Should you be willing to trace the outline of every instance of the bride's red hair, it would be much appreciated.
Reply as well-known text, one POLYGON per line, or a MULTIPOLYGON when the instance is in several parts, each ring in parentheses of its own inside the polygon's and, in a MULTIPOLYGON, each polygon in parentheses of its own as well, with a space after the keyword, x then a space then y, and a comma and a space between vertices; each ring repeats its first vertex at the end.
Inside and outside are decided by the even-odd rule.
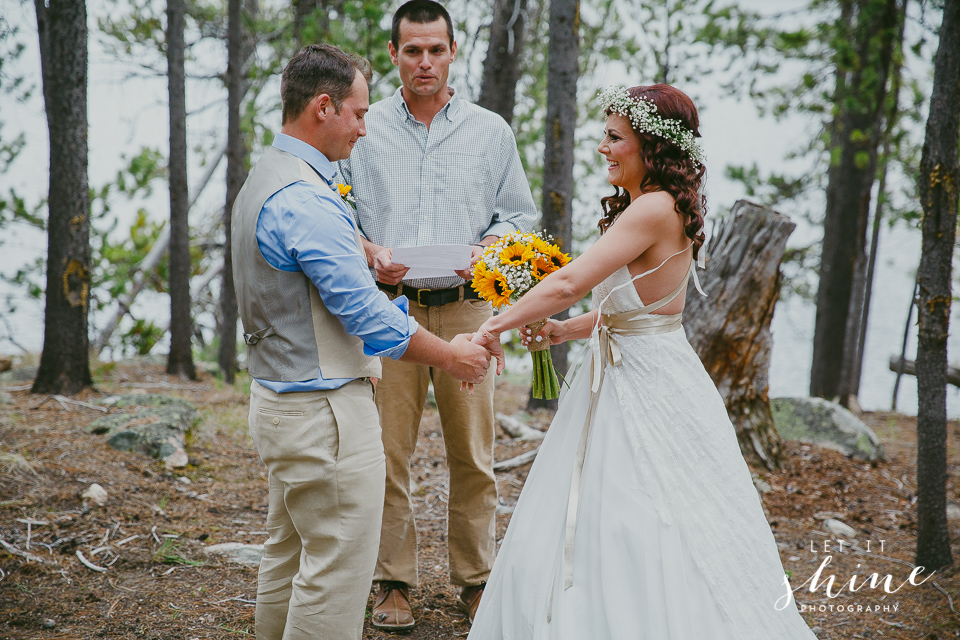
MULTIPOLYGON (((703 231, 704 219, 707 209, 705 196, 699 194, 706 167, 694 162, 689 153, 670 140, 633 129, 640 141, 640 157, 646 167, 646 174, 639 187, 645 192, 661 190, 670 193, 675 201, 675 209, 682 219, 685 233, 693 242, 693 256, 696 260, 705 238, 703 231)), ((700 138, 697 108, 685 93, 667 84, 632 87, 627 91, 632 98, 644 98, 653 102, 657 107, 657 112, 662 118, 677 120, 700 138)), ((615 194, 600 199, 604 214, 597 225, 603 234, 616 218, 630 203, 629 193, 615 186, 615 194)))

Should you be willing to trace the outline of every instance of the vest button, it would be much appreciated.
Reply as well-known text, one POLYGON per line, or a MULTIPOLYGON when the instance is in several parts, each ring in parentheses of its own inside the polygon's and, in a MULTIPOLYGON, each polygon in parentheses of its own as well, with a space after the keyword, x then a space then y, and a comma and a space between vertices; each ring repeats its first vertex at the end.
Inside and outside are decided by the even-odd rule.
POLYGON ((280 421, 279 417, 274 417, 272 422, 273 422, 274 425, 279 425, 280 421))

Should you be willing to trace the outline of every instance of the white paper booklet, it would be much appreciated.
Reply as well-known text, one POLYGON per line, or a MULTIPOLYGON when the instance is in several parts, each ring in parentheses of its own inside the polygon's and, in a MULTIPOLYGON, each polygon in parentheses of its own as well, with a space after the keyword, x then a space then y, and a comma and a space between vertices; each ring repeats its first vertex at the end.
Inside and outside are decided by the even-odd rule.
POLYGON ((410 280, 424 278, 454 276, 456 270, 465 269, 469 266, 472 254, 472 248, 468 245, 446 244, 404 248, 394 248, 392 252, 392 261, 396 264, 401 264, 410 268, 403 280, 410 280))

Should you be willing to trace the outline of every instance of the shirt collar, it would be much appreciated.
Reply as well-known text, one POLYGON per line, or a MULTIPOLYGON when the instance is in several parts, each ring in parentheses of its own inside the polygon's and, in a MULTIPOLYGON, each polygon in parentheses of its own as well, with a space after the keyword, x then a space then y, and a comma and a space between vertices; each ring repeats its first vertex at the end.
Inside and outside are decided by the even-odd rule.
MULTIPOLYGON (((462 110, 462 102, 458 95, 455 93, 441 110, 440 113, 444 114, 448 121, 455 122, 462 110)), ((391 99, 400 117, 404 119, 413 118, 402 94, 402 86, 395 91, 391 99)))
POLYGON ((281 133, 276 133, 273 143, 274 147, 297 157, 305 161, 329 184, 333 185, 333 180, 337 173, 336 167, 316 148, 297 138, 281 133))

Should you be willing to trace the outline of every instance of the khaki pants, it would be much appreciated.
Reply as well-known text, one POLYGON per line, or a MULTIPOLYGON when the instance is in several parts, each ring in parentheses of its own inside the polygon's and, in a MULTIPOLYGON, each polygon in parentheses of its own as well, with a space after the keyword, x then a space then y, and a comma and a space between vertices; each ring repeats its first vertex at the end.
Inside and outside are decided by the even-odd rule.
POLYGON ((266 525, 270 535, 260 567, 256 611, 257 640, 359 640, 376 557, 384 486, 384 459, 372 386, 367 379, 357 379, 336 390, 277 394, 254 382, 252 386, 249 422, 250 434, 268 471, 269 507, 266 525))
MULTIPOLYGON (((420 421, 428 389, 428 383, 432 380, 441 423, 450 475, 448 507, 448 557, 451 583, 461 586, 476 585, 486 580, 492 567, 495 551, 495 518, 497 491, 493 470, 494 422, 493 396, 495 375, 489 374, 482 385, 476 387, 472 396, 460 390, 460 382, 445 372, 424 366, 383 359, 383 377, 377 387, 377 406, 380 412, 387 471, 383 521, 375 580, 400 581, 414 587, 418 586, 417 540, 410 493, 410 461, 416 445, 420 421)), ((447 342, 457 334, 473 332, 493 314, 489 302, 470 300, 434 307, 421 307, 412 299, 409 312, 422 326, 447 342)))

